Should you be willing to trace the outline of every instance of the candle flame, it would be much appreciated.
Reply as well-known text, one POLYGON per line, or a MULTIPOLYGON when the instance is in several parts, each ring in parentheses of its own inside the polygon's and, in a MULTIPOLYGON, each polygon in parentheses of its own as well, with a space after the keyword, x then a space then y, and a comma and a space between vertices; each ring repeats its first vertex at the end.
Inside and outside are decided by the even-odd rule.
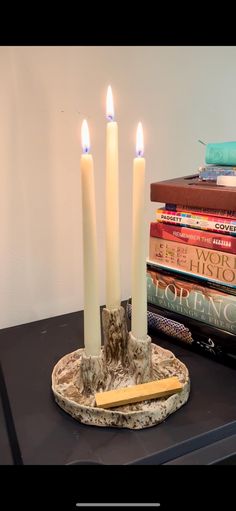
POLYGON ((106 114, 107 120, 111 121, 114 120, 114 107, 112 89, 110 85, 109 85, 107 90, 106 105, 106 114))
POLYGON ((144 153, 144 147, 143 134, 143 130, 141 122, 138 123, 138 124, 136 136, 136 153, 138 157, 142 157, 144 153))
POLYGON ((90 148, 90 138, 88 124, 86 120, 84 119, 82 123, 81 131, 81 135, 82 143, 83 153, 88 153, 90 148))

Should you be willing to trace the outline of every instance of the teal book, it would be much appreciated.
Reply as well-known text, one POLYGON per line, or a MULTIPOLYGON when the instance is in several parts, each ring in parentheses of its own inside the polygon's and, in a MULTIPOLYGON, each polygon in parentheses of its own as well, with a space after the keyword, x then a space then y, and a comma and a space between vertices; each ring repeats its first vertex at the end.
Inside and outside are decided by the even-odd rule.
POLYGON ((210 143, 206 145, 206 149, 205 162, 208 164, 222 165, 229 166, 236 166, 236 144, 235 140, 230 142, 216 143, 210 143))
POLYGON ((236 334, 236 296, 221 290, 220 286, 215 288, 199 284, 194 280, 188 279, 183 279, 177 274, 157 270, 152 267, 147 267, 147 299, 149 303, 168 310, 199 321, 226 331, 236 334))

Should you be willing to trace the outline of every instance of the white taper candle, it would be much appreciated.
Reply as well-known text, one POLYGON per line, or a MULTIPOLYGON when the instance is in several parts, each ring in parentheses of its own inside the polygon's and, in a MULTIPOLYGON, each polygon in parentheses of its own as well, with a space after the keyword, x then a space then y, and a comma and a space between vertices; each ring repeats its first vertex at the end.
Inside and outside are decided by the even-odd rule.
POLYGON ((90 146, 88 125, 85 119, 82 124, 82 142, 83 152, 80 163, 81 169, 82 205, 83 229, 83 267, 84 289, 84 332, 85 352, 86 356, 96 356, 100 354, 101 346, 101 338, 100 315, 99 301, 98 278, 97 240, 96 225, 95 193, 94 182, 94 171, 92 154, 88 154, 90 146))
POLYGON ((114 110, 112 92, 110 85, 107 92, 107 103, 106 114, 107 118, 106 143, 106 307, 111 310, 120 306, 121 299, 120 282, 120 259, 119 236, 119 191, 118 158, 118 129, 117 122, 114 121, 114 110))
POLYGON ((131 330, 134 337, 138 339, 145 339, 147 335, 147 297, 146 274, 145 226, 145 160, 143 156, 143 132, 141 123, 139 123, 137 128, 136 151, 137 156, 134 160, 133 165, 133 222, 132 245, 132 309, 131 330))

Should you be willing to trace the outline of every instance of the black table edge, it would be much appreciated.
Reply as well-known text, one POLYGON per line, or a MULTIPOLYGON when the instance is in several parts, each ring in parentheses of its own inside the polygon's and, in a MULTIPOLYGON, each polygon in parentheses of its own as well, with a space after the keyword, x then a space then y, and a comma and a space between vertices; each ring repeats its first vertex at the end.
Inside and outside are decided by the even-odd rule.
POLYGON ((0 384, 1 396, 0 396, 2 403, 3 410, 5 418, 7 431, 13 460, 15 465, 23 465, 23 462, 15 426, 12 413, 9 399, 6 385, 3 370, 0 362, 0 384))
POLYGON ((204 447, 209 446, 221 440, 229 437, 236 434, 236 425, 235 420, 221 427, 215 429, 207 433, 204 433, 184 442, 179 443, 172 447, 168 449, 164 449, 161 453, 151 455, 127 464, 128 465, 139 465, 137 464, 148 465, 156 464, 158 465, 165 464, 177 458, 196 451, 204 447))

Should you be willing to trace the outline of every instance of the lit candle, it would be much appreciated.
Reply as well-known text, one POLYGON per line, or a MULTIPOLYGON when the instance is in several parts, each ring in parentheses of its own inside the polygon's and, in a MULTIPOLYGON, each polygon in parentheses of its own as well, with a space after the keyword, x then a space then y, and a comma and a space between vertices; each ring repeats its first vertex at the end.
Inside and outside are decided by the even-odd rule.
POLYGON ((145 339, 147 336, 147 297, 146 274, 146 261, 145 238, 145 160, 143 157, 144 148, 143 141, 143 132, 142 125, 140 122, 137 129, 136 146, 136 157, 133 163, 133 223, 132 246, 132 311, 131 330, 134 337, 138 339, 145 339))
POLYGON ((99 304, 98 281, 97 243, 96 234, 96 222, 95 197, 93 159, 91 154, 89 154, 90 144, 88 125, 85 119, 82 124, 82 143, 83 153, 81 156, 81 176, 82 198, 83 234, 83 247, 84 303, 84 332, 85 352, 86 356, 96 356, 100 354, 101 344, 100 311, 99 304))
POLYGON ((118 129, 117 122, 114 121, 114 110, 112 92, 110 85, 107 92, 106 116, 108 121, 106 135, 106 308, 111 310, 120 306, 121 297, 120 292, 120 279, 119 236, 119 196, 118 163, 118 129))

